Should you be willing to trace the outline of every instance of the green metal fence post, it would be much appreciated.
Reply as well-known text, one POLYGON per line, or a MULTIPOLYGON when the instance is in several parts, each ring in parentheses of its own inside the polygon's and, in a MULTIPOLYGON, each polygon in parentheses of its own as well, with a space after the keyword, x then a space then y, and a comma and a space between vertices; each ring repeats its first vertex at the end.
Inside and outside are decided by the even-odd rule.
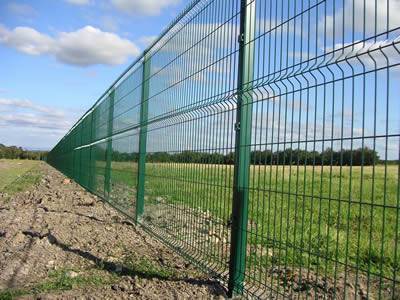
POLYGON ((247 231, 248 214, 250 161, 251 141, 252 113, 252 97, 251 84, 253 77, 253 64, 254 62, 253 41, 255 34, 255 0, 241 0, 239 47, 238 95, 237 102, 237 118, 235 126, 235 154, 233 204, 232 209, 231 246, 229 272, 229 278, 228 287, 230 296, 243 293, 243 285, 246 263, 247 231))
POLYGON ((145 53, 143 62, 142 85, 141 97, 140 120, 139 148, 138 169, 138 183, 137 188, 136 211, 136 221, 137 223, 144 211, 144 201, 145 179, 146 148, 147 140, 147 128, 148 108, 149 88, 150 66, 150 57, 145 53))
POLYGON ((108 130, 107 134, 108 138, 107 142, 106 159, 105 179, 104 188, 104 195, 106 199, 109 199, 109 195, 111 190, 111 173, 112 151, 112 137, 113 129, 114 107, 114 98, 115 92, 114 90, 110 93, 109 98, 109 105, 108 126, 108 130))

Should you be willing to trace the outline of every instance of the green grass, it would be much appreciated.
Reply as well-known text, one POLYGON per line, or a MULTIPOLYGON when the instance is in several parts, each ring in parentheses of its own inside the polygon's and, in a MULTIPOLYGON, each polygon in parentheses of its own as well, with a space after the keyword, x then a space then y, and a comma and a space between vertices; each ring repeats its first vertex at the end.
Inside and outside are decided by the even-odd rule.
POLYGON ((13 182, 20 177, 33 168, 38 166, 39 162, 31 160, 18 160, 0 159, 0 191, 4 190, 7 187, 13 182))
POLYGON ((0 292, 0 300, 10 300, 23 295, 34 295, 56 291, 65 291, 79 288, 88 287, 99 286, 113 283, 117 280, 115 275, 101 273, 94 269, 84 274, 80 273, 75 277, 68 276, 68 272, 75 271, 72 269, 61 269, 50 271, 46 280, 41 283, 34 285, 34 286, 21 289, 8 289, 0 292))
MULTIPOLYGON (((343 272, 344 264, 393 279, 394 272, 400 273, 400 258, 395 256, 395 248, 399 254, 399 227, 398 223, 399 190, 398 165, 387 166, 379 165, 374 168, 369 166, 362 167, 298 166, 252 166, 250 171, 249 210, 249 244, 263 247, 263 255, 252 253, 248 258, 248 267, 256 268, 260 265, 258 272, 272 266, 302 267, 316 271, 320 274, 332 275, 343 272)), ((154 199, 161 196, 169 203, 179 204, 210 212, 220 220, 227 221, 231 213, 233 166, 223 165, 177 164, 146 164, 146 188, 147 204, 154 203, 154 199)), ((113 163, 112 180, 132 187, 136 186, 136 165, 131 163, 113 163)), ((353 267, 352 272, 357 272, 353 267)))
POLYGON ((149 259, 144 256, 136 257, 135 255, 131 255, 126 257, 123 261, 123 266, 132 271, 128 275, 133 276, 137 275, 143 278, 155 278, 169 280, 167 279, 175 278, 177 275, 174 269, 163 266, 158 265, 153 262, 149 259))
POLYGON ((31 186, 35 184, 40 180, 41 176, 40 170, 38 169, 39 163, 38 161, 24 160, 10 160, 0 159, 0 192, 6 193, 9 197, 10 196, 16 193, 28 190, 31 186))
MULTIPOLYGON (((101 264, 83 272, 72 268, 66 268, 49 271, 47 279, 42 282, 29 287, 18 289, 7 289, 0 292, 0 300, 9 300, 26 295, 35 295, 52 292, 73 290, 82 288, 102 286, 112 284, 118 282, 120 276, 133 276, 137 275, 140 278, 150 278, 167 279, 175 278, 177 275, 173 269, 161 266, 156 264, 149 259, 143 256, 138 257, 132 253, 122 259, 121 264, 128 272, 110 272, 104 268, 101 264), (76 277, 70 277, 68 273, 72 271, 78 274, 76 277)), ((127 254, 132 249, 127 249, 127 254)))

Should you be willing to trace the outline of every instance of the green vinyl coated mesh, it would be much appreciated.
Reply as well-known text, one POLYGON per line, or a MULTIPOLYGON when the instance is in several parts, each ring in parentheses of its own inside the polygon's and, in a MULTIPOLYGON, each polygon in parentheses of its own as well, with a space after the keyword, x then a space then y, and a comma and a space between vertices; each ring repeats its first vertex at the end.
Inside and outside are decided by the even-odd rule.
POLYGON ((243 294, 255 298, 400 299, 400 183, 400 108, 399 95, 400 73, 400 2, 394 0, 198 0, 191 3, 148 49, 127 69, 51 151, 47 159, 50 164, 133 219, 144 228, 184 256, 221 279, 231 294, 243 294))

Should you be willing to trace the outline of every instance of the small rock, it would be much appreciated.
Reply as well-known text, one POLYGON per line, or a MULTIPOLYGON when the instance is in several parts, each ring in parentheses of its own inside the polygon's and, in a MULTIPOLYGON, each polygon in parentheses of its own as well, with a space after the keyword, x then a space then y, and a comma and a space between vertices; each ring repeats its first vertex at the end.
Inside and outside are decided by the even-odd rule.
POLYGON ((72 271, 68 271, 66 274, 67 277, 71 278, 75 278, 80 275, 76 272, 72 271))
POLYGON ((130 289, 129 285, 125 283, 121 283, 119 286, 119 287, 122 292, 126 291, 129 291, 130 289))
POLYGON ((36 239, 35 243, 38 245, 40 245, 44 247, 50 247, 51 245, 51 244, 48 239, 42 238, 38 239, 36 239))
POLYGON ((109 256, 107 259, 107 261, 112 263, 113 262, 119 261, 118 260, 118 259, 112 256, 109 256))
POLYGON ((12 245, 15 246, 19 245, 23 243, 26 237, 22 232, 18 232, 14 237, 12 240, 12 245))
POLYGON ((82 206, 93 206, 95 203, 94 199, 90 197, 86 197, 88 198, 84 198, 80 204, 82 206))
POLYGON ((29 266, 26 266, 22 267, 20 270, 19 268, 19 273, 23 274, 24 275, 28 275, 30 273, 30 269, 29 266))
POLYGON ((54 267, 54 263, 56 263, 52 260, 48 261, 48 262, 46 266, 48 268, 53 268, 54 267))
POLYGON ((159 203, 164 203, 165 201, 163 197, 158 197, 160 196, 156 197, 156 199, 155 200, 159 203))
POLYGON ((71 184, 71 180, 67 178, 65 178, 62 183, 65 185, 67 184, 71 184))

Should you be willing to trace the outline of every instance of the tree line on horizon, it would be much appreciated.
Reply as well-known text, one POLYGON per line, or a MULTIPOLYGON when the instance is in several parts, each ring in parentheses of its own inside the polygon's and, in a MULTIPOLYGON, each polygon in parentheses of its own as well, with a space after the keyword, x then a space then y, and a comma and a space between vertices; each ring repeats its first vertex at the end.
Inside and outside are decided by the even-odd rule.
MULTIPOLYGON (((253 165, 307 165, 330 165, 357 166, 364 165, 366 166, 376 164, 381 162, 378 153, 374 150, 367 147, 352 150, 346 149, 336 151, 328 148, 322 152, 314 151, 309 151, 298 149, 289 149, 273 152, 269 150, 259 150, 251 151, 250 156, 250 163, 253 165)), ((207 152, 187 151, 183 151, 178 153, 161 152, 149 153, 146 154, 146 162, 157 163, 165 163, 169 162, 184 163, 213 164, 223 164, 230 165, 234 164, 235 152, 224 154, 216 152, 212 153, 207 152)), ((137 161, 138 157, 138 153, 125 153, 114 151, 112 157, 112 161, 137 161)))
POLYGON ((0 144, 0 159, 19 159, 38 160, 42 160, 46 157, 48 152, 46 151, 38 151, 24 150, 23 148, 15 146, 6 146, 2 144, 0 144))

